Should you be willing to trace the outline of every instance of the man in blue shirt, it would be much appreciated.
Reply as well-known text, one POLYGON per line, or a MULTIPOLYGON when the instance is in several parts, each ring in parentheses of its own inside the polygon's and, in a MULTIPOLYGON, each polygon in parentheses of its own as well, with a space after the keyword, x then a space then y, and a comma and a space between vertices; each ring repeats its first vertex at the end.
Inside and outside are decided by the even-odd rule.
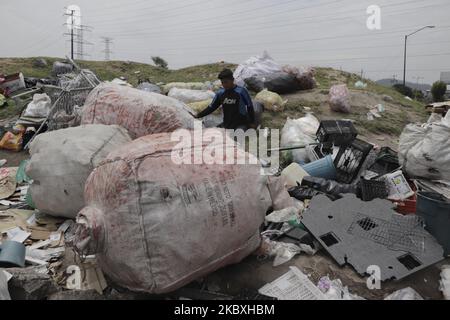
POLYGON ((223 123, 218 126, 228 129, 241 129, 246 130, 249 128, 255 128, 255 114, 253 104, 250 96, 248 92, 245 88, 236 85, 234 82, 233 72, 229 69, 224 69, 219 75, 218 77, 221 81, 223 87, 216 94, 211 104, 205 109, 197 114, 196 118, 201 118, 210 114, 221 106, 223 109, 223 123))

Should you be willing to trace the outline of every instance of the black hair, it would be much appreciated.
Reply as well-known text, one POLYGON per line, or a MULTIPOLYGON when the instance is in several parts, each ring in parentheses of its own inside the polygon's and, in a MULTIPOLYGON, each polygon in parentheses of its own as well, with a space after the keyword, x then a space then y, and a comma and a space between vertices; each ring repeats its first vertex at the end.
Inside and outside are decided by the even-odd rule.
POLYGON ((218 79, 223 80, 234 80, 233 74, 232 70, 228 69, 225 69, 219 73, 218 78, 218 79))

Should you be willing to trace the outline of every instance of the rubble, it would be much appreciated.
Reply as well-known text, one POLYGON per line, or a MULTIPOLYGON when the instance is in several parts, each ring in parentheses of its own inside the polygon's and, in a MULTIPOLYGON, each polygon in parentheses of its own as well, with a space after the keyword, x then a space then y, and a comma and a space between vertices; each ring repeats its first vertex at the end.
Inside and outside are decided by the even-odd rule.
POLYGON ((13 275, 8 284, 10 295, 13 300, 43 300, 52 294, 57 292, 59 290, 55 283, 50 276, 44 273, 40 272, 38 268, 34 267, 29 267, 25 268, 9 268, 7 271, 13 275))

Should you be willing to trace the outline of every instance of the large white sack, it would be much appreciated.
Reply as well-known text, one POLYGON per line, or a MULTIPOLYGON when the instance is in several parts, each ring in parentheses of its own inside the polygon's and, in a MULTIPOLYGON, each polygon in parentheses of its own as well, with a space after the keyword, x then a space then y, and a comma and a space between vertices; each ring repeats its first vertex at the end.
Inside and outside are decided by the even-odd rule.
MULTIPOLYGON (((153 293, 165 293, 176 289, 223 266, 238 262, 259 247, 261 239, 259 230, 271 201, 265 177, 260 174, 260 164, 189 164, 179 165, 172 161, 172 149, 179 148, 178 141, 172 141, 169 132, 141 137, 111 153, 104 162, 94 170, 87 180, 85 191, 86 206, 77 217, 77 227, 72 245, 80 252, 87 254, 95 254, 104 273, 116 283, 131 290, 153 293)), ((210 138, 216 134, 227 139, 228 145, 220 159, 228 152, 235 150, 239 156, 246 154, 221 129, 202 130, 210 138)), ((200 156, 213 145, 225 147, 213 137, 214 143, 205 143, 185 149, 184 159, 200 156)))
POLYGON ((215 94, 213 91, 207 90, 197 90, 185 89, 173 88, 169 91, 168 96, 174 98, 187 104, 195 102, 198 102, 208 100, 214 98, 215 94))
MULTIPOLYGON (((301 118, 297 119, 292 119, 288 118, 281 132, 281 147, 286 147, 298 145, 305 145, 316 142, 316 133, 319 127, 320 123, 318 119, 312 114, 308 113, 307 115, 301 118)), ((305 163, 309 161, 309 157, 305 148, 299 149, 292 150, 293 160, 298 163, 305 163)))
POLYGON ((114 124, 119 125, 125 128, 133 139, 135 138, 154 133, 165 132, 171 132, 180 128, 193 129, 194 118, 190 113, 193 111, 180 101, 176 99, 152 92, 148 92, 136 89, 109 83, 102 83, 91 91, 85 102, 82 115, 82 124, 103 124, 110 125, 114 124))
POLYGON ((197 82, 171 82, 162 86, 162 90, 164 94, 166 94, 173 88, 185 89, 198 90, 206 90, 210 89, 211 85, 207 83, 197 82))
POLYGON ((30 152, 31 158, 26 169, 26 173, 33 181, 30 190, 33 201, 37 209, 52 215, 74 218, 84 205, 83 195, 85 182, 92 170, 105 158, 107 154, 132 140, 124 128, 114 125, 98 125, 86 125, 53 131, 38 135, 30 145, 30 152))
POLYGON ((439 121, 421 125, 415 124, 408 124, 403 131, 400 137, 399 144, 399 162, 410 176, 415 177, 421 177, 434 180, 450 180, 450 120, 449 112, 446 117, 439 121))
POLYGON ((265 50, 262 55, 253 56, 237 67, 234 73, 235 83, 240 86, 245 86, 245 79, 250 78, 256 76, 260 76, 269 75, 274 73, 278 73, 282 72, 282 67, 278 64, 270 57, 265 50))
POLYGON ((34 94, 33 96, 33 100, 28 104, 26 109, 23 115, 26 117, 30 117, 43 118, 47 117, 51 109, 51 100, 49 96, 45 93, 41 94, 34 94))

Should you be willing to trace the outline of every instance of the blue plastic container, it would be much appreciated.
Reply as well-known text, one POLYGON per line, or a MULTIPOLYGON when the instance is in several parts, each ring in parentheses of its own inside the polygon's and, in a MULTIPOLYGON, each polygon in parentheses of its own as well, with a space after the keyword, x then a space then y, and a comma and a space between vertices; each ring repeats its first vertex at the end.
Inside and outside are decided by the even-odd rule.
POLYGON ((329 155, 323 158, 301 166, 310 176, 316 177, 320 177, 325 179, 334 180, 336 179, 336 170, 334 165, 333 160, 331 155, 329 155))
POLYGON ((418 192, 417 197, 417 205, 416 214, 422 217, 425 222, 425 229, 430 232, 443 247, 444 249, 444 255, 447 256, 450 254, 450 201, 439 194, 428 192, 418 192))

